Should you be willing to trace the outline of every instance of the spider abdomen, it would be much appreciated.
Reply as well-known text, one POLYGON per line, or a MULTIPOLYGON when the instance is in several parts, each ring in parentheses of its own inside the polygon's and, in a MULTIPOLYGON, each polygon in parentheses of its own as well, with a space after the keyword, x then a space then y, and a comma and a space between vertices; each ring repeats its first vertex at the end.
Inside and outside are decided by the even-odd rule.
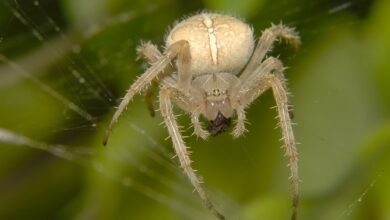
POLYGON ((239 73, 248 61, 253 51, 254 45, 253 33, 252 29, 249 25, 238 19, 230 16, 210 13, 202 13, 186 19, 177 24, 170 32, 166 39, 166 47, 180 40, 185 40, 189 42, 191 54, 191 70, 193 75, 209 73, 229 72, 235 74, 239 73))

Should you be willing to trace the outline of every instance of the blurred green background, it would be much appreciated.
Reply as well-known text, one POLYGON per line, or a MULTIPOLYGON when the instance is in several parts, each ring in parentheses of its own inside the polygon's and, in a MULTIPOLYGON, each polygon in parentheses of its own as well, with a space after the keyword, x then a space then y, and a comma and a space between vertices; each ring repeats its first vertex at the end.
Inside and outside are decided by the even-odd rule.
MULTIPOLYGON (((390 24, 390 1, 382 0, 327 1, 323 0, 285 0, 279 1, 253 0, 229 1, 215 0, 191 1, 179 0, 135 1, 117 0, 59 0, 20 1, 0 0, 0 219, 76 219, 215 219, 206 209, 179 168, 164 126, 158 112, 155 118, 150 117, 142 95, 136 98, 112 134, 109 146, 105 148, 101 146, 102 134, 120 99, 129 85, 146 67, 142 61, 136 61, 135 48, 141 40, 150 40, 163 48, 163 40, 168 27, 177 19, 204 9, 229 13, 244 18, 254 26, 257 36, 272 23, 283 22, 298 29, 302 38, 302 46, 298 52, 279 44, 271 54, 280 57, 289 68, 287 74, 295 108, 295 132, 299 142, 301 189, 300 219, 314 220, 390 220, 390 24)), ((186 139, 192 150, 193 166, 203 178, 212 200, 229 219, 258 220, 288 219, 291 212, 287 163, 279 143, 280 133, 276 126, 274 103, 271 93, 267 93, 248 109, 249 131, 244 137, 234 140, 227 133, 204 142, 192 136, 186 139)), ((187 136, 193 133, 188 119, 185 115, 179 118, 187 136)))

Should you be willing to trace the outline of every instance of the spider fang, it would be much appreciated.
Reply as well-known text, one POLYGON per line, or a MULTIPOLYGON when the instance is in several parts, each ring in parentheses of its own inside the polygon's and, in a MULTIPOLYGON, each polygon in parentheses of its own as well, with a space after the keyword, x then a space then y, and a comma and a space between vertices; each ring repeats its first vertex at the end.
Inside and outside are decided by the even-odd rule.
POLYGON ((209 121, 210 123, 208 127, 208 131, 210 132, 211 136, 216 136, 226 131, 230 127, 231 123, 231 118, 225 118, 223 114, 219 112, 215 120, 211 120, 209 121))

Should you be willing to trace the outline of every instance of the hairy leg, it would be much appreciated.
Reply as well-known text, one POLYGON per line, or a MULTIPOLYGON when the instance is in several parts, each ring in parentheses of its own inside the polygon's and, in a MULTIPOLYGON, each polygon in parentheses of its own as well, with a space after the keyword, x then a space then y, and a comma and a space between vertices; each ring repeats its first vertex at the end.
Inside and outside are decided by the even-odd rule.
POLYGON ((266 91, 270 86, 267 82, 263 80, 267 75, 271 73, 280 75, 281 74, 283 75, 284 66, 278 58, 270 57, 263 61, 250 75, 248 75, 245 79, 239 78, 239 82, 232 88, 232 99, 234 104, 240 103, 239 105, 246 107, 259 97, 262 93, 266 91))
POLYGON ((156 92, 156 88, 157 90, 158 86, 157 82, 153 81, 151 85, 145 92, 144 97, 145 95, 145 100, 147 107, 147 108, 149 112, 151 117, 154 117, 155 115, 155 110, 153 104, 153 97, 154 99, 156 92))
POLYGON ((300 44, 300 38, 297 32, 292 28, 286 26, 281 23, 277 25, 272 25, 269 29, 264 30, 258 42, 254 52, 247 66, 241 75, 240 78, 245 81, 248 76, 261 64, 266 54, 271 50, 273 45, 279 38, 284 40, 295 48, 298 48, 300 44))
MULTIPOLYGON (((191 72, 191 59, 190 46, 188 42, 184 40, 180 40, 171 45, 169 48, 174 51, 177 51, 177 55, 176 64, 178 74, 177 79, 177 88, 178 88, 187 93, 188 93, 191 82, 192 77, 191 72)), ((160 52, 157 47, 149 42, 141 43, 141 45, 137 48, 137 52, 139 57, 143 57, 147 59, 150 64, 152 64, 162 56, 160 52)), ((173 72, 172 70, 167 72, 173 72)))
MULTIPOLYGON (((139 46, 137 47, 137 51, 138 59, 144 58, 151 65, 154 63, 163 56, 161 52, 158 49, 156 45, 154 45, 148 41, 149 42, 141 42, 139 46)), ((164 73, 160 74, 163 76, 160 80, 159 82, 168 87, 173 87, 177 84, 176 79, 171 76, 168 75, 173 72, 173 69, 171 65, 168 65, 164 71, 164 73)))
POLYGON ((176 63, 178 75, 177 84, 178 82, 178 88, 184 92, 186 94, 188 94, 191 83, 192 78, 191 69, 191 60, 190 45, 187 41, 183 40, 181 40, 171 45, 171 47, 178 48, 179 51, 176 63))
POLYGON ((163 56, 161 52, 159 50, 156 45, 154 45, 149 41, 145 42, 141 41, 140 45, 136 48, 137 55, 138 55, 137 59, 142 59, 140 58, 146 59, 149 64, 151 65, 158 60, 163 56))
MULTIPOLYGON (((209 133, 207 130, 203 129, 199 120, 200 113, 198 109, 200 109, 198 107, 194 106, 190 106, 190 102, 188 97, 184 97, 184 94, 181 94, 181 98, 176 98, 179 96, 175 96, 175 102, 178 104, 188 112, 192 112, 191 115, 191 121, 194 127, 194 132, 195 134, 203 139, 207 139, 209 137, 209 133), (192 108, 196 108, 198 110, 193 110, 192 108), (180 102, 179 104, 180 100, 182 100, 181 103, 180 102)), ((139 56, 145 58, 150 63, 151 63, 155 62, 158 58, 162 56, 162 55, 156 46, 152 45, 149 41, 145 43, 141 43, 141 44, 137 49, 139 56)), ((147 95, 151 93, 153 88, 149 89, 145 96, 146 96, 147 100, 149 100, 149 99, 147 95)), ((151 106, 150 102, 147 102, 149 111, 154 113, 154 112, 150 106, 151 106)), ((164 78, 162 81, 166 86, 168 84, 164 83, 168 80, 164 78)), ((172 81, 170 85, 167 86, 172 88, 174 83, 172 81)), ((178 93, 178 91, 175 92, 178 93)))
POLYGON ((299 200, 299 187, 298 164, 298 156, 295 139, 294 137, 290 115, 290 110, 289 106, 288 93, 286 90, 285 79, 276 74, 271 74, 265 78, 270 85, 272 89, 273 93, 277 106, 278 111, 279 125, 282 131, 283 141, 284 142, 285 154, 289 159, 289 165, 291 176, 290 176, 292 195, 292 201, 293 211, 291 220, 297 219, 297 212, 299 200))
POLYGON ((236 138, 237 138, 243 134, 243 133, 248 130, 245 127, 246 118, 246 114, 244 108, 242 107, 237 107, 236 109, 237 119, 236 124, 232 132, 233 137, 236 138))
POLYGON ((281 62, 277 58, 269 57, 248 77, 246 82, 241 82, 243 86, 239 90, 235 92, 236 103, 239 103, 244 106, 247 106, 260 96, 263 92, 270 88, 271 88, 277 105, 279 124, 282 134, 283 145, 287 156, 289 160, 289 165, 291 174, 290 178, 292 190, 292 203, 293 209, 292 220, 297 219, 297 211, 299 199, 299 187, 298 164, 298 155, 294 135, 293 133, 291 117, 288 93, 286 82, 283 73, 284 68, 281 62))
POLYGON ((205 140, 210 136, 210 134, 207 130, 203 129, 203 128, 200 121, 199 120, 200 113, 196 111, 193 111, 191 115, 191 121, 194 127, 194 134, 200 137, 205 140))
MULTIPOLYGON (((147 88, 156 77, 161 74, 174 58, 183 59, 182 57, 188 58, 187 56, 182 54, 187 52, 186 45, 189 43, 185 41, 178 41, 167 48, 166 52, 155 62, 140 76, 138 78, 135 82, 131 85, 126 94, 123 98, 118 108, 114 114, 108 127, 106 130, 105 135, 103 140, 103 144, 106 145, 109 137, 111 133, 113 127, 116 123, 118 119, 122 114, 133 97, 136 94, 147 88)), ((179 77, 180 75, 180 69, 179 71, 179 77)))
POLYGON ((204 104, 203 104, 201 96, 191 87, 190 90, 191 96, 187 95, 177 88, 173 87, 168 87, 170 91, 172 101, 182 109, 186 112, 190 112, 191 116, 191 121, 193 125, 194 129, 194 134, 202 138, 203 139, 207 139, 210 135, 208 131, 203 129, 203 128, 199 119, 201 109, 202 109, 204 104))
MULTIPOLYGON (((162 57, 162 55, 158 48, 149 41, 145 42, 141 42, 139 46, 138 46, 136 50, 138 55, 137 59, 144 59, 149 63, 147 64, 151 65, 155 62, 162 57)), ((151 86, 149 86, 145 92, 145 100, 147 107, 148 111, 153 118, 155 116, 155 112, 153 104, 153 99, 154 97, 158 86, 156 81, 153 81, 151 86)), ((166 68, 164 72, 160 75, 165 75, 169 72, 172 72, 168 70, 170 68, 166 68)))
POLYGON ((191 162, 188 151, 180 132, 179 127, 177 124, 175 116, 172 109, 171 97, 173 96, 169 89, 163 87, 160 91, 159 99, 160 103, 160 110, 172 141, 175 151, 179 159, 180 164, 185 173, 196 190, 207 208, 213 212, 219 219, 224 219, 224 216, 216 210, 207 195, 203 188, 199 179, 195 173, 191 166, 191 162))
POLYGON ((263 63, 244 80, 240 76, 238 83, 232 87, 231 92, 231 98, 232 108, 236 109, 237 119, 236 125, 233 130, 232 134, 236 139, 240 136, 246 131, 245 124, 246 117, 245 112, 245 108, 246 108, 265 91, 269 88, 269 84, 262 80, 265 75, 271 72, 276 68, 277 69, 283 68, 281 62, 275 58, 271 57, 266 59, 263 63))

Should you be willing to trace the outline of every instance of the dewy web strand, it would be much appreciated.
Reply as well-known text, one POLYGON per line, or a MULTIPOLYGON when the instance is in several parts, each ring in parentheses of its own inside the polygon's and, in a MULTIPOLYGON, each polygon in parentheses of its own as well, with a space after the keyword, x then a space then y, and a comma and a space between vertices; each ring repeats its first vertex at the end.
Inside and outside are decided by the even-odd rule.
MULTIPOLYGON (((188 206, 159 192, 145 185, 140 183, 128 176, 123 176, 106 167, 101 163, 89 158, 94 156, 95 152, 89 148, 83 147, 70 147, 62 145, 53 145, 36 141, 24 136, 5 129, 0 128, 0 143, 12 145, 25 146, 48 152, 55 156, 90 168, 100 173, 107 178, 119 183, 120 184, 138 191, 154 200, 166 205, 175 210, 187 216, 187 218, 196 220, 205 218, 204 214, 188 206)), ((164 185, 168 183, 163 180, 164 185)), ((158 179, 162 180, 158 177, 158 179)))
MULTIPOLYGON (((95 97, 102 101, 108 106, 110 105, 107 102, 105 97, 112 99, 113 96, 101 81, 97 80, 98 78, 91 67, 84 61, 82 57, 77 54, 77 50, 73 50, 75 58, 70 58, 67 56, 63 56, 69 64, 68 65, 68 69, 71 74, 75 77, 80 84, 84 84, 87 90, 91 92, 95 97), (84 79, 80 74, 77 73, 84 69, 88 70, 82 73, 86 75, 84 79), (91 84, 96 81, 100 87, 92 86, 91 84), (101 91, 104 91, 105 93, 101 95, 101 91), (85 68, 81 68, 84 64, 85 68), (85 80, 86 77, 89 80, 85 80)), ((23 24, 30 29, 31 33, 44 45, 45 45, 48 38, 44 31, 40 29, 39 25, 36 24, 24 11, 17 0, 13 0, 15 7, 6 1, 4 4, 11 10, 16 18, 23 24)), ((67 36, 47 13, 43 10, 38 1, 34 1, 34 5, 39 11, 42 16, 55 31, 67 44, 71 45, 70 48, 77 48, 78 46, 73 44, 67 36)), ((65 51, 61 51, 57 48, 52 48, 52 53, 56 55, 61 54, 65 54, 65 51)))

